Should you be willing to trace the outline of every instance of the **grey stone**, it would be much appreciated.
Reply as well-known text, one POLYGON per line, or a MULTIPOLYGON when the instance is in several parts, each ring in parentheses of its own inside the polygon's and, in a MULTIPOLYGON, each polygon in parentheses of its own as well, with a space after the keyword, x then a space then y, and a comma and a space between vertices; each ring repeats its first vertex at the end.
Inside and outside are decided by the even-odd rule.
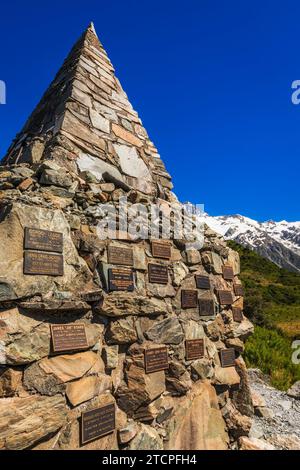
POLYGON ((173 317, 172 318, 168 318, 158 322, 151 327, 151 328, 147 330, 145 334, 148 339, 152 340, 157 343, 174 344, 178 344, 183 341, 184 337, 181 325, 177 318, 173 317))

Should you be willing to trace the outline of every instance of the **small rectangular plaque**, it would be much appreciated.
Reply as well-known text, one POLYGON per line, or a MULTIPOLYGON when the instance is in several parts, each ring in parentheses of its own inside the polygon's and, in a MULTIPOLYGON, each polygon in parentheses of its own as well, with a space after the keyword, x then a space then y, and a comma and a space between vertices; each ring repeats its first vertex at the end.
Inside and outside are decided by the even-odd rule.
POLYGON ((186 340, 185 344, 186 352, 186 360, 193 360, 204 357, 204 340, 202 339, 193 339, 191 340, 186 340))
POLYGON ((244 294, 244 290, 242 284, 234 283, 234 292, 236 296, 243 296, 244 294))
POLYGON ((234 274, 232 266, 228 265, 224 265, 222 268, 223 272, 223 278, 226 280, 233 280, 234 278, 234 274))
POLYGON ((134 289, 133 273, 132 269, 122 268, 108 268, 108 273, 109 291, 133 291, 134 289))
POLYGON ((232 310, 233 316, 233 320, 236 322, 241 323, 243 320, 242 309, 239 307, 233 307, 232 310))
POLYGON ((50 253, 30 251, 24 251, 24 259, 23 274, 37 275, 58 276, 63 276, 64 272, 63 259, 63 255, 50 253))
POLYGON ((181 293, 181 304, 182 308, 193 308, 197 307, 198 299, 198 292, 195 290, 182 290, 181 293))
POLYGON ((211 289, 210 280, 209 276, 205 275, 196 275, 195 277, 196 283, 196 287, 199 289, 211 289))
POLYGON ((213 299, 201 299, 200 297, 199 302, 199 312, 200 316, 215 316, 215 303, 213 299))
POLYGON ((218 293, 219 301, 221 305, 231 305, 233 302, 233 298, 232 291, 230 290, 219 290, 218 293))
POLYGON ((81 420, 81 443, 84 444, 91 441, 106 435, 114 431, 116 426, 115 411, 115 405, 116 404, 113 403, 82 413, 81 420))
POLYGON ((169 243, 160 241, 152 241, 151 244, 151 248, 153 257, 161 258, 166 259, 170 259, 171 257, 171 247, 169 243))
POLYGON ((58 232, 51 231, 32 228, 25 228, 24 245, 25 249, 45 251, 52 252, 63 253, 63 234, 58 232))
POLYGON ((62 324, 50 325, 51 329, 52 342, 53 346, 53 351, 56 352, 73 350, 84 349, 88 347, 87 337, 84 324, 74 323, 76 324, 62 324))
POLYGON ((235 352, 234 348, 227 348, 229 349, 224 349, 220 351, 220 355, 221 365, 223 367, 228 367, 235 366, 235 352))
POLYGON ((127 248, 114 246, 109 246, 108 249, 108 262, 111 264, 124 265, 133 266, 133 251, 131 248, 127 248))
POLYGON ((157 348, 152 348, 147 350, 146 349, 144 353, 145 363, 145 370, 147 374, 150 373, 157 371, 168 369, 169 366, 168 361, 168 351, 167 347, 159 347, 157 348))
POLYGON ((168 270, 167 266, 160 265, 156 264, 149 264, 148 267, 149 282, 152 283, 162 284, 164 285, 168 284, 168 270))

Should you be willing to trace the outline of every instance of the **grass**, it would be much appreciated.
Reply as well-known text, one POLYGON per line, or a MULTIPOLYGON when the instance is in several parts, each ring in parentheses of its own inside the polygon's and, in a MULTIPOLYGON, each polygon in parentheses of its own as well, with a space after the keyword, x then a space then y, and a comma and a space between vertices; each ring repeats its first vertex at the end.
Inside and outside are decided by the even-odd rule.
POLYGON ((277 266, 273 263, 263 258, 256 253, 233 242, 228 242, 232 248, 239 252, 241 260, 241 277, 245 290, 245 314, 255 325, 254 335, 247 340, 245 351, 246 364, 250 367, 257 367, 270 376, 272 385, 286 391, 295 381, 300 380, 300 365, 292 364, 292 341, 300 338, 300 274, 290 272, 277 266))

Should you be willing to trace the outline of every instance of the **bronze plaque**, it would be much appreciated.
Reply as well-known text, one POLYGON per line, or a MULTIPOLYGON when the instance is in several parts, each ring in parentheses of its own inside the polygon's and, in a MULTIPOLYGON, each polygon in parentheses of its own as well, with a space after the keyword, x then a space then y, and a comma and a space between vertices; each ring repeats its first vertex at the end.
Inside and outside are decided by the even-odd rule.
POLYGON ((232 310, 233 316, 233 320, 236 322, 241 323, 243 320, 242 309, 239 307, 233 307, 232 310))
POLYGON ((213 299, 207 299, 203 298, 202 300, 200 297, 199 302, 199 312, 200 316, 215 316, 215 303, 213 299))
POLYGON ((133 273, 132 269, 122 268, 109 268, 108 271, 108 275, 109 291, 134 291, 133 273))
POLYGON ((223 367, 230 367, 235 366, 235 352, 234 348, 227 348, 229 349, 224 349, 220 351, 220 355, 221 365, 223 367))
POLYGON ((25 228, 24 247, 25 249, 45 251, 52 252, 63 253, 63 235, 62 233, 32 228, 25 228))
POLYGON ((43 252, 25 251, 24 254, 24 259, 23 274, 37 275, 58 276, 63 276, 64 272, 63 259, 63 255, 43 252))
POLYGON ((82 300, 89 303, 98 302, 102 299, 103 295, 101 290, 96 290, 98 291, 93 291, 85 292, 81 293, 81 296, 82 300))
POLYGON ((162 284, 164 285, 168 284, 168 270, 167 266, 160 265, 154 264, 149 264, 148 267, 149 282, 152 283, 162 284))
POLYGON ((204 340, 202 339, 193 339, 189 340, 186 340, 185 342, 186 356, 186 360, 193 360, 201 358, 204 356, 204 340))
POLYGON ((72 350, 83 349, 87 348, 88 346, 87 338, 84 324, 74 323, 76 324, 62 324, 50 325, 51 329, 52 342, 53 346, 53 351, 56 352, 72 350))
POLYGON ((160 241, 152 241, 151 244, 152 253, 153 257, 161 258, 166 259, 170 259, 171 257, 171 247, 169 243, 160 241))
POLYGON ((198 292, 195 290, 182 290, 181 293, 181 307, 184 308, 193 308, 197 307, 198 299, 198 292))
POLYGON ((82 413, 81 420, 81 444, 85 444, 93 440, 97 439, 110 433, 114 431, 116 426, 115 411, 115 405, 116 404, 113 403, 82 413))
POLYGON ((236 296, 243 296, 244 294, 244 290, 242 284, 236 283, 234 283, 234 292, 236 296))
POLYGON ((234 278, 234 274, 232 266, 228 265, 224 265, 222 268, 223 272, 223 278, 226 280, 233 280, 234 278))
POLYGON ((209 276, 205 275, 196 275, 195 277, 196 283, 196 287, 199 289, 211 289, 210 280, 209 276))
POLYGON ((131 248, 127 248, 114 246, 109 246, 108 249, 108 262, 111 264, 124 265, 133 266, 133 251, 131 248))
POLYGON ((231 305, 233 302, 233 298, 232 291, 230 290, 218 290, 218 295, 220 304, 223 305, 231 305))
POLYGON ((168 364, 168 351, 167 347, 158 347, 156 348, 151 348, 147 350, 146 349, 144 353, 145 363, 145 370, 147 374, 150 373, 162 370, 168 369, 169 365, 168 364))

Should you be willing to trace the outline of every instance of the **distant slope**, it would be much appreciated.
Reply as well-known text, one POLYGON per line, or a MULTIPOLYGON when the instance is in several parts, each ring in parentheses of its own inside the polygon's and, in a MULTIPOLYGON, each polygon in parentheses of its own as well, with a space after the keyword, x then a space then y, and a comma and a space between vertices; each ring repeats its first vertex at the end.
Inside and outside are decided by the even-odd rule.
POLYGON ((300 378, 300 365, 294 365, 291 360, 293 350, 291 346, 293 339, 300 338, 300 274, 294 273, 278 267, 273 263, 263 258, 253 251, 229 240, 228 245, 239 252, 241 260, 241 277, 245 290, 245 314, 256 326, 254 335, 246 342, 245 356, 248 367, 258 367, 265 373, 269 374, 273 385, 278 388, 285 390, 300 378))
POLYGON ((221 234, 227 239, 233 240, 240 244, 253 250, 274 263, 279 266, 294 272, 300 272, 300 222, 288 222, 284 221, 278 222, 270 221, 261 223, 246 217, 239 215, 212 217, 205 214, 203 219, 212 229, 221 234))

